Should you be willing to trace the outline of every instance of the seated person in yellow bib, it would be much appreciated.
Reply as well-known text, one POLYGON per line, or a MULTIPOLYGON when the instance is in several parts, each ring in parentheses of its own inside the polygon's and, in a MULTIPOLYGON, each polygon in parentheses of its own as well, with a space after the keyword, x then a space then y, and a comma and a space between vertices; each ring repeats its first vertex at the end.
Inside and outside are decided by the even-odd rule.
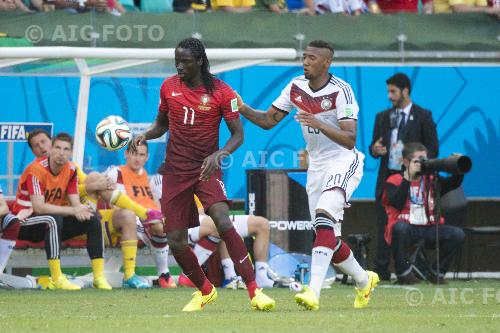
MULTIPOLYGON (((91 206, 95 211, 98 198, 118 208, 111 210, 101 211, 104 232, 107 236, 106 227, 106 221, 108 228, 121 233, 120 243, 123 254, 124 272, 124 285, 133 288, 143 288, 147 286, 139 279, 135 276, 135 263, 137 248, 136 224, 135 222, 137 215, 144 224, 154 224, 162 221, 163 217, 160 211, 146 208, 138 204, 132 200, 125 194, 116 189, 116 184, 108 177, 102 174, 95 172, 86 175, 76 163, 79 195, 81 203, 91 206)), ((28 139, 28 144, 36 158, 47 155, 52 145, 51 136, 45 131, 40 129, 36 129, 30 133, 28 139)), ((111 242, 107 245, 115 246, 119 243, 116 239, 115 242, 111 242)))
MULTIPOLYGON (((154 201, 148 178, 148 175, 144 167, 148 159, 148 146, 146 141, 137 146, 136 151, 132 151, 129 144, 125 152, 126 165, 111 167, 106 171, 106 175, 117 184, 117 189, 123 193, 125 193, 133 200, 139 204, 152 210, 156 210, 158 206, 154 201)), ((142 242, 150 247, 153 253, 158 272, 158 279, 152 282, 160 288, 175 288, 176 285, 169 272, 168 261, 168 255, 169 249, 166 236, 163 230, 163 223, 147 224, 142 224, 137 217, 136 221, 137 231, 137 236, 142 242)))

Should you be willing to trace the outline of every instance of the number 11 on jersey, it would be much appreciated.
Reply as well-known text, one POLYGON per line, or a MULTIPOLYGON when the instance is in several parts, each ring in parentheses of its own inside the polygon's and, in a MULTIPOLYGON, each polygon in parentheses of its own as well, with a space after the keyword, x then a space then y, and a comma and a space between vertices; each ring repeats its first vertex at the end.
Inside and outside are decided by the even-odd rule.
POLYGON ((189 108, 185 106, 183 106, 183 108, 185 112, 184 120, 184 124, 188 124, 189 123, 190 125, 194 125, 195 111, 193 108, 189 108), (188 122, 189 118, 191 120, 188 122))

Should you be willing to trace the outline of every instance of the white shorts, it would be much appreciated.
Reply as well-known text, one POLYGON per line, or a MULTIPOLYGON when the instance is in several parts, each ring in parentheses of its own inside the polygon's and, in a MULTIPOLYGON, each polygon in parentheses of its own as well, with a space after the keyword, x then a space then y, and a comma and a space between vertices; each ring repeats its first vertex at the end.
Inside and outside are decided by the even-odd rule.
POLYGON ((337 156, 325 164, 324 168, 316 171, 308 171, 306 188, 308 196, 309 206, 312 221, 314 221, 316 209, 322 209, 327 211, 339 222, 334 224, 334 230, 337 237, 341 235, 341 222, 343 219, 343 207, 349 207, 348 202, 361 180, 363 173, 364 159, 364 155, 357 150, 353 150, 337 156), (339 188, 344 194, 344 202, 340 203, 336 202, 321 201, 321 207, 318 206, 318 202, 325 191, 334 189, 339 188))

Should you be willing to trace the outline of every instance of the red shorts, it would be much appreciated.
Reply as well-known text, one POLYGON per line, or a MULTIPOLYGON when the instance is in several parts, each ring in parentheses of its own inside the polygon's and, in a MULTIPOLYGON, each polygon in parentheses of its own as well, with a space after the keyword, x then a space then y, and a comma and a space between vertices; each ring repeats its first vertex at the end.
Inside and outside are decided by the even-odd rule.
POLYGON ((206 212, 213 204, 224 201, 228 202, 224 185, 221 179, 222 175, 221 171, 217 169, 208 181, 199 181, 199 174, 193 175, 186 175, 164 174, 162 184, 162 193, 161 206, 162 212, 166 218, 164 230, 166 232, 191 228, 199 225, 199 214, 194 199, 194 195, 197 194, 206 212))

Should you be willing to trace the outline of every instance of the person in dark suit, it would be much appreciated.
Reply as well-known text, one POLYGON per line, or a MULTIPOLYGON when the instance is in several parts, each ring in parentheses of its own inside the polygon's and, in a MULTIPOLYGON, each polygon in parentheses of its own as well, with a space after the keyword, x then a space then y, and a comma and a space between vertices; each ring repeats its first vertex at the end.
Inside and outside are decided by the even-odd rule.
POLYGON ((385 181, 392 174, 401 172, 403 144, 409 142, 419 142, 427 148, 429 158, 435 158, 438 154, 438 141, 436 127, 431 112, 413 103, 410 97, 411 85, 408 76, 402 73, 397 73, 386 80, 388 96, 392 103, 393 107, 387 110, 378 113, 376 117, 372 141, 368 151, 375 158, 381 158, 375 191, 376 203, 377 245, 375 263, 375 270, 383 280, 390 280, 389 266, 391 254, 388 246, 384 239, 384 229, 387 222, 387 216, 382 204, 382 197, 385 181))

